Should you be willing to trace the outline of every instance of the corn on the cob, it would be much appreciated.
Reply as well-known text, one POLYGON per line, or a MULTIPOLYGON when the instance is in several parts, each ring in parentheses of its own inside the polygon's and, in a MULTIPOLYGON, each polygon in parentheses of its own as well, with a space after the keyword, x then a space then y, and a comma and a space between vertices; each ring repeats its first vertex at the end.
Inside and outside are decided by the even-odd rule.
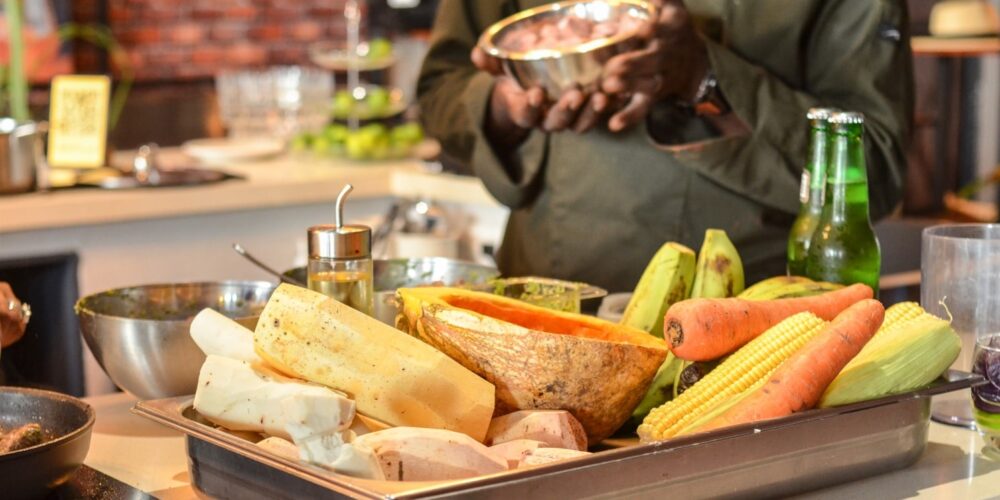
POLYGON ((746 390, 764 378, 768 377, 782 362, 823 329, 825 322, 810 312, 795 315, 779 323, 737 351, 697 383, 675 399, 651 411, 637 430, 642 441, 653 441, 666 439, 674 436, 702 415, 732 397, 746 390))
MULTIPOLYGON (((925 312, 913 303, 909 303, 914 305, 920 314, 916 317, 898 320, 879 332, 841 372, 826 390, 820 402, 821 407, 837 406, 905 392, 927 385, 943 373, 956 359, 961 349, 961 340, 947 321, 925 312)), ((912 315, 913 307, 909 305, 904 316, 912 315)))
POLYGON ((918 317, 926 312, 917 302, 908 301, 898 303, 886 309, 884 321, 876 335, 884 332, 902 321, 913 319, 918 317))

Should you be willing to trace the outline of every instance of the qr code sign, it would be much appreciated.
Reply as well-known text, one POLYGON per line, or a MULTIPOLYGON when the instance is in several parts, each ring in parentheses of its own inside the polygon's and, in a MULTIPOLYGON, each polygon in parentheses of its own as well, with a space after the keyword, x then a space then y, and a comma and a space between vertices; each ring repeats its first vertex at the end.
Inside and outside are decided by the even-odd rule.
POLYGON ((92 135, 98 132, 98 123, 94 118, 99 114, 100 94, 97 90, 73 88, 75 89, 63 89, 62 97, 63 112, 56 126, 60 132, 69 135, 92 135))

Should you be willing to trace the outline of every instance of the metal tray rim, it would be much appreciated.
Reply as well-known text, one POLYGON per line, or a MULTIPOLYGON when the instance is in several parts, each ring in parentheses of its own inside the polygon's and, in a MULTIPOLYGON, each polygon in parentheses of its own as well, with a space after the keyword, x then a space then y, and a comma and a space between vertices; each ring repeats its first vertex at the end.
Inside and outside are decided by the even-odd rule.
POLYGON ((185 417, 182 413, 193 403, 193 395, 139 402, 131 409, 134 413, 185 433, 191 437, 205 441, 248 458, 282 470, 299 478, 343 494, 371 498, 401 498, 456 493, 469 489, 559 473, 567 470, 601 466, 605 463, 646 455, 652 455, 731 439, 837 417, 844 414, 867 410, 913 399, 918 399, 963 389, 985 383, 983 376, 951 370, 929 386, 906 393, 838 407, 810 410, 783 418, 748 424, 652 443, 644 443, 599 451, 592 455, 532 468, 502 472, 460 480, 428 482, 410 482, 414 487, 389 495, 351 482, 352 478, 300 461, 293 461, 261 450, 250 442, 185 417))

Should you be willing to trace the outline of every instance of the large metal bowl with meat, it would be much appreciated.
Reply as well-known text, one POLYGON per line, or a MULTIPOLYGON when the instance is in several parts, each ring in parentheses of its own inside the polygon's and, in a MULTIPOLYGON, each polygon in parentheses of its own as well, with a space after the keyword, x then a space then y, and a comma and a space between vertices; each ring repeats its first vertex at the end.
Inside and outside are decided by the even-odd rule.
POLYGON ((504 70, 524 88, 540 86, 553 98, 575 85, 589 91, 596 86, 608 59, 620 53, 637 48, 639 44, 636 34, 642 24, 653 21, 655 10, 648 2, 640 0, 575 0, 550 4, 522 11, 492 25, 481 36, 477 45, 486 53, 500 60, 504 70))

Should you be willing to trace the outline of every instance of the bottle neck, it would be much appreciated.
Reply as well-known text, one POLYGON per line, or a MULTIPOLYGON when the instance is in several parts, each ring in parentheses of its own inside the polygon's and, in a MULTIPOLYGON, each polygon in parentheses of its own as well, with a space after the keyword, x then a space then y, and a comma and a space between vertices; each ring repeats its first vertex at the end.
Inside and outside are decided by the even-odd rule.
POLYGON ((863 129, 861 124, 834 125, 830 156, 829 169, 826 178, 826 198, 834 222, 842 222, 848 219, 854 220, 863 216, 865 220, 869 220, 869 207, 866 162, 864 152, 863 129))
POLYGON ((821 210, 824 204, 824 192, 826 180, 829 144, 829 130, 825 121, 821 121, 811 124, 811 137, 808 156, 808 163, 804 172, 800 194, 803 202, 808 204, 810 210, 817 211, 821 210))

